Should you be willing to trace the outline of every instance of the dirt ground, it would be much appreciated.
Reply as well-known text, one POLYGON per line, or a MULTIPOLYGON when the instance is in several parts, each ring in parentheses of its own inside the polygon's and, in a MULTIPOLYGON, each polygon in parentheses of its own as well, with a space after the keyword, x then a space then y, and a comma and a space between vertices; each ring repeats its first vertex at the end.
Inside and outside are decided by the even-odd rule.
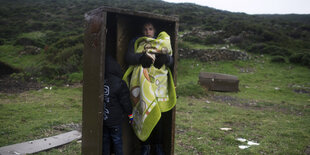
POLYGON ((7 75, 0 77, 0 93, 10 93, 12 94, 17 93, 21 93, 25 91, 33 90, 37 90, 42 88, 43 86, 39 83, 33 80, 24 81, 22 80, 17 80, 12 78, 8 75, 7 75))

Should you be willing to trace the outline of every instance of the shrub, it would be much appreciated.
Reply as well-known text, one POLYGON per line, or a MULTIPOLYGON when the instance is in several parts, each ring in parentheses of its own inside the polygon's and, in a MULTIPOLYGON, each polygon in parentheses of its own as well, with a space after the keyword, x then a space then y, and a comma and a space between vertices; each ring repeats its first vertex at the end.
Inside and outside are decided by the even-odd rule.
POLYGON ((62 72, 62 70, 60 66, 46 63, 41 69, 41 73, 43 77, 47 77, 51 79, 53 79, 53 78, 61 75, 65 73, 62 72))
POLYGON ((296 54, 292 54, 289 58, 289 61, 293 63, 300 63, 302 61, 303 53, 294 53, 296 54))
POLYGON ((69 47, 71 47, 77 44, 82 43, 83 43, 83 35, 78 35, 76 36, 70 36, 62 39, 58 41, 54 44, 51 46, 54 46, 59 49, 63 49, 69 47))
POLYGON ((70 73, 80 71, 82 70, 82 68, 83 44, 78 44, 74 46, 66 48, 62 50, 54 47, 49 49, 48 59, 50 63, 54 64, 52 66, 48 66, 51 64, 45 64, 43 68, 42 67, 42 72, 43 76, 50 76, 52 77, 59 76, 70 73))
MULTIPOLYGON (((66 62, 69 58, 75 55, 78 55, 76 56, 81 57, 83 53, 83 44, 78 44, 72 47, 69 47, 59 51, 54 59, 54 62, 58 63, 62 63, 66 62)), ((50 50, 54 50, 56 49, 52 49, 50 50)))
POLYGON ((286 62, 284 57, 282 56, 275 56, 271 58, 271 62, 282 63, 286 62))
POLYGON ((44 47, 44 43, 42 41, 34 39, 28 38, 26 38, 22 37, 22 38, 17 39, 14 44, 15 46, 18 45, 27 46, 25 45, 30 45, 43 48, 44 47))
POLYGON ((303 65, 310 66, 310 53, 305 53, 305 54, 302 58, 301 62, 303 65))
POLYGON ((261 50, 261 53, 266 54, 274 55, 277 56, 275 55, 284 56, 289 56, 291 55, 290 51, 284 48, 272 45, 271 46, 267 46, 261 50))
POLYGON ((216 35, 211 35, 213 36, 207 36, 204 40, 204 44, 223 44, 224 42, 224 41, 220 36, 216 35))
POLYGON ((185 36, 183 40, 186 41, 197 43, 203 43, 202 39, 196 36, 186 36, 186 38, 185 36))
POLYGON ((261 52, 267 45, 264 43, 257 43, 255 44, 254 44, 247 48, 247 51, 254 53, 261 53, 261 52))
POLYGON ((68 81, 72 83, 74 83, 79 82, 83 80, 83 72, 74 72, 76 73, 69 74, 68 77, 68 81))
POLYGON ((300 64, 308 66, 310 66, 310 53, 305 51, 305 50, 302 51, 294 54, 289 57, 289 61, 292 63, 300 64))
POLYGON ((0 45, 4 45, 5 43, 5 39, 0 38, 0 45))

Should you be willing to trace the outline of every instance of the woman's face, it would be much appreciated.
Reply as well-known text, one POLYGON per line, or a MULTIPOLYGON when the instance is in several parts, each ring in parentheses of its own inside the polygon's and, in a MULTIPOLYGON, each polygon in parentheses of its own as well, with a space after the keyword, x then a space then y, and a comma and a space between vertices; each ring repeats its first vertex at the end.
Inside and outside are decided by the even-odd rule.
POLYGON ((143 34, 144 36, 153 38, 155 34, 155 30, 152 24, 145 24, 143 28, 143 34))

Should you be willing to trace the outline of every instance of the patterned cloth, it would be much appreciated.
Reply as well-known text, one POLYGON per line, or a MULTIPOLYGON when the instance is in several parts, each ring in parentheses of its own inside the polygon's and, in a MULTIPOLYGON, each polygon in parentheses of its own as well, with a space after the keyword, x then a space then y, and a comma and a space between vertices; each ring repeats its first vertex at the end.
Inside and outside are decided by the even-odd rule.
MULTIPOLYGON (((169 68, 164 65, 159 69, 158 69, 152 65, 150 68, 143 68, 141 64, 136 66, 130 66, 127 70, 123 78, 123 79, 127 84, 129 86, 131 99, 133 107, 133 114, 135 118, 132 125, 135 133, 140 140, 144 141, 148 138, 161 116, 161 112, 166 112, 170 110, 175 106, 176 102, 176 97, 175 88, 171 72, 169 68)), ((135 52, 138 53, 146 52, 151 55, 158 52, 167 54, 172 55, 172 50, 170 40, 170 36, 165 32, 161 32, 155 40, 154 38, 142 37, 138 38, 135 43, 135 52)))

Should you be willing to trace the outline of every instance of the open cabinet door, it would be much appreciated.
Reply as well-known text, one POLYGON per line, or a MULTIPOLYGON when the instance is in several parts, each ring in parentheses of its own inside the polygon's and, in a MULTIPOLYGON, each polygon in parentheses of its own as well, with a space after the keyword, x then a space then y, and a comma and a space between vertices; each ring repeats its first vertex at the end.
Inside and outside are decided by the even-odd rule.
POLYGON ((103 104, 103 97, 104 91, 103 87, 104 77, 104 64, 106 48, 106 34, 107 12, 92 12, 85 15, 86 21, 86 27, 84 39, 84 44, 83 81, 83 99, 82 122, 82 154, 88 155, 92 154, 94 155, 98 155, 102 154, 102 128, 103 124, 102 120, 103 104))
MULTIPOLYGON (((122 15, 118 15, 116 16, 117 24, 117 37, 116 54, 117 60, 122 67, 123 71, 125 72, 128 66, 126 65, 125 58, 126 53, 128 49, 128 45, 130 41, 134 35, 134 24, 132 23, 132 19, 127 17, 127 16, 122 15)), ((136 136, 132 128, 129 124, 129 119, 128 121, 127 116, 123 121, 122 125, 123 131, 123 147, 124 155, 139 155, 140 153, 140 143, 141 143, 136 136)))

